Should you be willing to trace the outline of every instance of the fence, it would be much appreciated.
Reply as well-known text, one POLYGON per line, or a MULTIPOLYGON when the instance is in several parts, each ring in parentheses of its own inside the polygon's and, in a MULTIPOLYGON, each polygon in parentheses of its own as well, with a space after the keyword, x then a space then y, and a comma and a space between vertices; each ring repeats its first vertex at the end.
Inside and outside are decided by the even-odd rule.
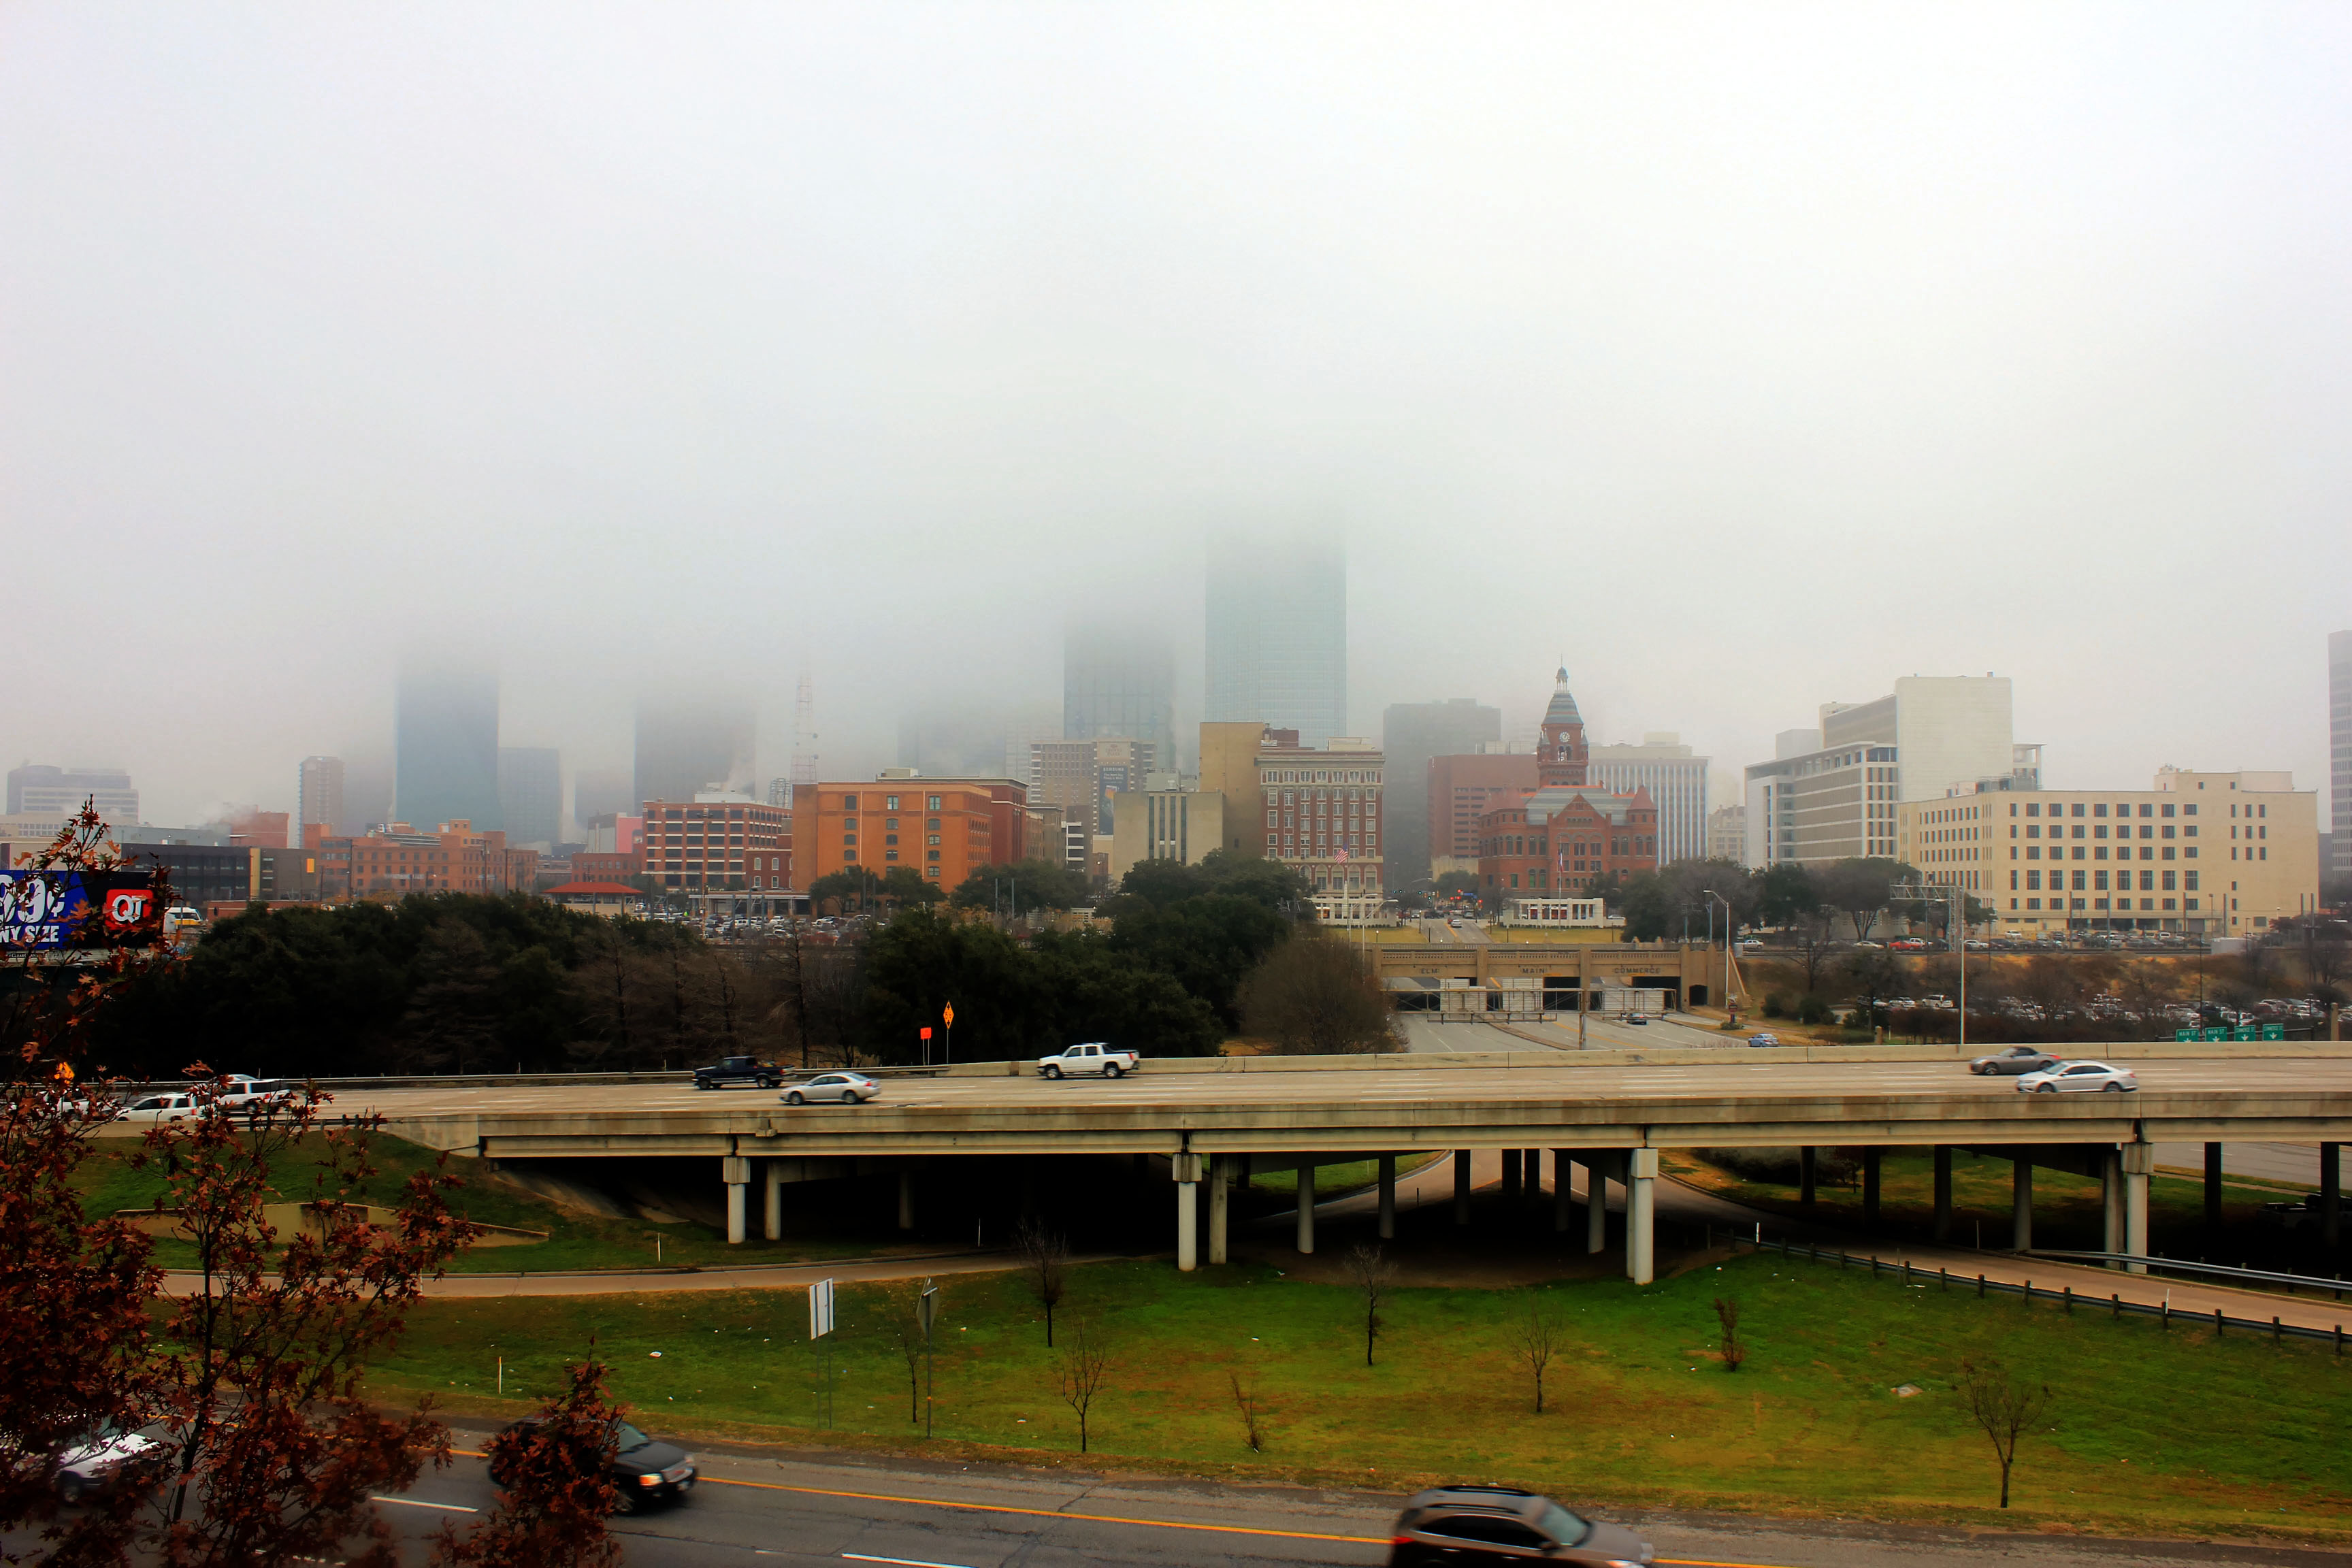
POLYGON ((1866 1265, 1874 1277, 1898 1272, 1906 1285, 1934 1284, 1948 1292, 1956 1282, 1965 1290, 1972 1286, 1976 1298, 2003 1294, 2060 1303, 2070 1316, 2078 1302, 2088 1307, 2107 1306, 2115 1318, 2128 1314, 2157 1318, 2168 1330, 2174 1321, 2200 1326, 2210 1323, 2219 1338, 2232 1329, 2258 1333, 2267 1331, 2276 1343, 2290 1336, 2332 1342, 2336 1356, 2345 1354, 2345 1330, 2340 1322, 2326 1330, 2284 1323, 2276 1315, 2263 1321, 2228 1316, 2219 1307, 2208 1314, 2175 1310, 2167 1300, 2152 1304, 2124 1300, 2118 1292, 2103 1300, 2094 1295, 2077 1295, 2069 1285, 2053 1289, 2035 1286, 2029 1278, 2021 1283, 1990 1279, 1982 1274, 1956 1277, 1941 1266, 1932 1272, 1902 1259, 1891 1263, 1874 1255, 1861 1257, 1809 1244, 1801 1247, 1783 1237, 1776 1243, 1734 1236, 1731 1244, 1752 1252, 1777 1252, 1785 1258, 1803 1258, 1817 1263, 1833 1263, 1840 1269, 1866 1265))

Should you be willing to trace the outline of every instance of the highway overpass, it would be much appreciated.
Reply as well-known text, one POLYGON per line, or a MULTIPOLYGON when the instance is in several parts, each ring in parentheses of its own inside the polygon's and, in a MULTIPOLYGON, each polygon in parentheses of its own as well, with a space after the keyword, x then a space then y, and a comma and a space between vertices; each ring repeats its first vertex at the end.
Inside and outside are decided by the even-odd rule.
MULTIPOLYGON (((1569 1191, 1565 1162, 1624 1186, 1629 1276, 1651 1278, 1657 1151, 1672 1147, 1926 1147, 1937 1150, 1938 1218, 1950 1213, 1949 1150, 1959 1148, 2013 1159, 2018 1176, 2015 1246, 2030 1246, 2032 1171, 2038 1165, 2103 1177, 2108 1189, 2108 1251, 2145 1252, 2147 1184, 2158 1142, 2319 1144, 2324 1187, 2335 1190, 2336 1145, 2352 1137, 2352 1058, 2320 1047, 2292 1056, 2136 1059, 2138 1092, 2029 1096, 2007 1078, 1974 1078, 1957 1059, 1864 1060, 1823 1051, 1827 1060, 1591 1060, 1551 1051, 1465 1057, 1279 1058, 1156 1063, 1123 1080, 1043 1081, 1015 1064, 968 1064, 945 1076, 892 1078, 873 1104, 786 1107, 772 1091, 698 1092, 681 1082, 335 1088, 337 1111, 377 1111, 399 1135, 442 1151, 523 1164, 636 1156, 710 1158, 726 1193, 730 1240, 745 1237, 751 1187, 764 1188, 767 1233, 776 1235, 786 1185, 856 1173, 900 1173, 903 1225, 918 1166, 978 1156, 1120 1154, 1163 1160, 1171 1177, 1179 1267, 1225 1258, 1230 1185, 1254 1170, 1297 1168, 1309 1199, 1316 1165, 1378 1159, 1385 1199, 1397 1155, 1426 1151, 1553 1151, 1556 1194, 1569 1191)), ((1298 1246, 1313 1250, 1312 1201, 1300 1205, 1298 1246)), ((1603 1225, 1596 1204, 1586 1214, 1589 1242, 1598 1251, 1603 1225)), ((1865 1207, 1874 1197, 1875 1156, 1865 1155, 1865 1207)), ((1457 1214, 1466 1215, 1467 1182, 1457 1189, 1457 1214)), ((1554 1223, 1572 1224, 1564 1196, 1554 1223)))

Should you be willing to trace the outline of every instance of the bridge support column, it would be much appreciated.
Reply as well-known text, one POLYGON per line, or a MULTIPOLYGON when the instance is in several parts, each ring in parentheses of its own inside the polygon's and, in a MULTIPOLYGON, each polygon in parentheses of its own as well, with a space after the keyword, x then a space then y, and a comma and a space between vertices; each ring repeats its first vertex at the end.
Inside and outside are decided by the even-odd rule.
POLYGON ((1385 1153, 1378 1158, 1378 1234, 1381 1240, 1392 1240, 1395 1235, 1397 1156, 1385 1153))
MULTIPOLYGON (((2102 1250, 2112 1254, 2124 1251, 2124 1197, 2120 1150, 2110 1149, 2105 1152, 2102 1163, 2103 1236, 2102 1250)), ((2108 1268, 2121 1267, 2110 1261, 2108 1268)))
POLYGON ((1565 1235, 1570 1230, 1572 1200, 1571 1161, 1566 1150, 1553 1150, 1553 1229, 1555 1234, 1565 1235))
POLYGON ((1814 1205, 1816 1199, 1816 1149, 1811 1146, 1801 1146, 1799 1151, 1801 1205, 1809 1209, 1814 1205))
POLYGON ((1606 1164, 1613 1160, 1613 1155, 1596 1151, 1588 1152, 1583 1162, 1587 1178, 1587 1226, 1586 1248, 1588 1255, 1598 1255, 1605 1250, 1607 1242, 1606 1164))
POLYGON ((2219 1240, 2222 1223, 2222 1194, 2223 1184, 2222 1159, 2223 1144, 2218 1142, 2210 1142, 2204 1144, 2203 1200, 2203 1222, 2208 1243, 2219 1240))
POLYGON ((2320 1234, 2323 1245, 2332 1250, 2340 1244, 2341 1222, 2340 1143, 2324 1142, 2319 1145, 2320 1234))
POLYGON ((912 1167, 902 1167, 898 1173, 898 1228, 903 1231, 911 1231, 914 1227, 914 1173, 912 1167))
MULTIPOLYGON (((2154 1144, 2142 1142, 2123 1146, 2120 1161, 2123 1194, 2123 1251, 2137 1257, 2147 1257, 2147 1246, 2149 1182, 2154 1171, 2154 1144)), ((2125 1266, 2130 1273, 2146 1274, 2147 1265, 2135 1263, 2125 1266)))
POLYGON ((1933 1239, 1939 1243, 1949 1241, 1953 1217, 1953 1152, 1949 1145, 1937 1145, 1933 1151, 1934 1215, 1933 1239))
POLYGON ((749 1157, 730 1155, 722 1157, 722 1175, 726 1187, 726 1238, 729 1245, 741 1245, 746 1239, 747 1190, 751 1176, 749 1157))
POLYGON ((1212 1156, 1210 1172, 1208 1244, 1208 1261, 1213 1267, 1228 1263, 1229 1239, 1230 1193, 1233 1173, 1231 1163, 1227 1156, 1212 1156))
POLYGON ((1658 1152, 1651 1147, 1633 1150, 1628 1157, 1627 1176, 1626 1227, 1628 1276, 1637 1286, 1651 1283, 1654 1276, 1654 1187, 1659 1161, 1658 1152))
POLYGON ((1181 1271, 1195 1271, 1198 1266, 1198 1190, 1201 1173, 1201 1155, 1180 1153, 1171 1158, 1177 1193, 1177 1266, 1181 1271))
POLYGON ((1863 1223, 1866 1234, 1874 1234, 1879 1224, 1883 1151, 1875 1146, 1864 1149, 1863 1159, 1863 1223))
POLYGON ((2018 1252, 2029 1251, 2032 1246, 2032 1205, 2033 1179, 2032 1167, 2029 1153, 2013 1155, 2012 1220, 2011 1249, 2018 1252))
POLYGON ((1528 1149, 1522 1152, 1522 1169, 1527 1198, 1531 1205, 1539 1204, 1542 1194, 1541 1152, 1540 1149, 1528 1149))
POLYGON ((1501 1174, 1502 1203, 1507 1210, 1516 1207, 1520 1197, 1521 1186, 1521 1151, 1515 1149, 1501 1150, 1502 1170, 1501 1174))
POLYGON ((1454 1175, 1453 1224, 1457 1226, 1467 1226, 1471 1222, 1472 1150, 1456 1150, 1454 1155, 1454 1175))
POLYGON ((781 1240, 782 1219, 782 1168, 780 1163, 772 1159, 763 1162, 764 1171, 763 1235, 768 1241, 781 1240))
POLYGON ((1302 1165, 1297 1172, 1297 1206, 1296 1248, 1301 1255, 1311 1255, 1315 1249, 1315 1168, 1311 1165, 1302 1165))

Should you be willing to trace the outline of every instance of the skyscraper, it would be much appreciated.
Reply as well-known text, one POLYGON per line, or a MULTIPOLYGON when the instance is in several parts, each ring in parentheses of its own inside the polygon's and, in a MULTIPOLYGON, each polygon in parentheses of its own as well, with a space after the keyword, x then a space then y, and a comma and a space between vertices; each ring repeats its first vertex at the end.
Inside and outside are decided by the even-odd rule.
POLYGON ((313 824, 323 826, 329 836, 344 835, 345 766, 341 757, 316 755, 304 758, 299 766, 296 832, 313 824))
POLYGON ((1339 544, 1231 538, 1213 545, 1207 572, 1205 720, 1212 722, 1258 721, 1277 730, 1297 730, 1302 746, 1317 748, 1347 731, 1347 632, 1345 554, 1339 544))
POLYGON ((9 816, 68 817, 79 811, 87 799, 94 802, 96 811, 112 826, 131 826, 141 822, 140 797, 126 771, 116 769, 82 767, 69 768, 26 763, 10 771, 6 776, 6 811, 9 816))
POLYGON ((443 822, 467 820, 478 831, 503 828, 499 789, 499 681, 495 669, 462 662, 414 659, 403 663, 396 689, 394 816, 421 832, 432 832, 443 822))
POLYGON ((1705 858, 1709 853, 1708 757, 1698 756, 1673 732, 1650 732, 1638 743, 1591 747, 1589 773, 1591 783, 1622 795, 1645 788, 1657 810, 1658 859, 1662 865, 1686 858, 1705 858))
POLYGON ((561 836, 562 816, 560 752, 552 748, 500 748, 499 754, 499 794, 508 844, 517 847, 551 847, 561 836))
POLYGON ((1171 642, 1160 632, 1111 623, 1075 625, 1066 632, 1062 738, 1075 740, 1129 738, 1150 742, 1158 769, 1172 770, 1177 766, 1174 736, 1174 653, 1171 642))
POLYGON ((2330 818, 2332 867, 2326 868, 2336 877, 2352 877, 2352 631, 2338 631, 2329 636, 2331 775, 2330 818))
POLYGON ((728 695, 697 695, 640 699, 635 718, 634 799, 691 802, 706 789, 748 793, 752 778, 756 726, 754 713, 749 702, 728 695))
POLYGON ((1500 740, 1500 710, 1481 705, 1469 697, 1433 702, 1392 704, 1385 710, 1381 741, 1386 760, 1384 885, 1397 890, 1429 876, 1432 849, 1428 815, 1430 763, 1436 757, 1470 754, 1500 740))

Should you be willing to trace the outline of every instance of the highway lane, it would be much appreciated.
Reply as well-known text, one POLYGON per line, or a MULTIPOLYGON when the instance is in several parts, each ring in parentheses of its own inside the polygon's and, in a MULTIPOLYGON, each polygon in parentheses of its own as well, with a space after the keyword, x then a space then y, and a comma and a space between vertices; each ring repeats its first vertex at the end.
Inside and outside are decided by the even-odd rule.
MULTIPOLYGON (((1374 1564, 1385 1562, 1387 1531, 1401 1500, 1394 1494, 1261 1483, 1234 1484, 1033 1467, 806 1452, 696 1449, 706 1480, 683 1506, 614 1521, 632 1568, 898 1565, 902 1568, 1059 1568, 1087 1563, 1176 1568, 1181 1565, 1374 1564)), ((1962 1568, 2021 1561, 2050 1568, 2118 1564, 2309 1563, 2343 1558, 2239 1546, 2067 1540, 1860 1522, 1824 1523, 1660 1510, 1619 1512, 1593 1508, 1642 1531, 1668 1568, 1962 1568)), ((422 1562, 421 1543, 446 1520, 461 1529, 495 1501, 478 1458, 464 1458, 383 1509, 422 1562)), ((460 1444, 478 1451, 485 1434, 467 1433, 460 1444)))
MULTIPOLYGON (((1327 1102, 1354 1105, 1496 1100, 1622 1103, 1696 1095, 1727 1097, 1959 1096, 2015 1097, 2014 1079, 1975 1077, 1958 1062, 1706 1063, 1588 1067, 1546 1063, 1532 1066, 1396 1068, 1215 1073, 1143 1071, 1116 1081, 1014 1077, 895 1079, 885 1082, 877 1108, 968 1110, 1037 1106, 1265 1106, 1327 1102)), ((833 1126, 864 1108, 782 1106, 772 1090, 697 1091, 687 1085, 617 1085, 342 1089, 336 1091, 335 1110, 406 1116, 608 1112, 767 1113, 833 1126)), ((2140 1060, 2130 1064, 2147 1092, 2252 1091, 2352 1093, 2352 1058, 2140 1060)))

